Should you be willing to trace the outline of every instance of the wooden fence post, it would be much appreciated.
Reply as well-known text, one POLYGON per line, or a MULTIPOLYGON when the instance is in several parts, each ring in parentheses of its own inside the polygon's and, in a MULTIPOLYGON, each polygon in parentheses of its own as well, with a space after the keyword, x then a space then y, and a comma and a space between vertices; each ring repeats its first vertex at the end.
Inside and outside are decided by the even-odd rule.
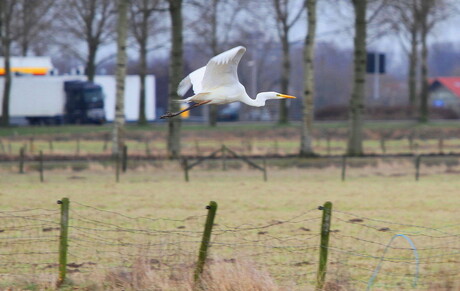
POLYGON ((146 156, 150 156, 151 154, 150 146, 149 145, 149 141, 147 140, 145 140, 145 148, 146 156))
POLYGON ((264 171, 263 169, 264 180, 266 183, 267 179, 267 166, 266 157, 264 157, 263 160, 263 167, 264 171))
POLYGON ((50 152, 53 152, 54 149, 53 144, 53 140, 51 139, 48 141, 49 147, 50 152))
POLYGON ((34 141, 34 137, 31 137, 29 140, 29 145, 30 153, 31 153, 33 154, 35 150, 34 141))
POLYGON ((342 169, 341 180, 344 181, 345 181, 346 177, 346 172, 347 158, 348 157, 344 156, 342 158, 342 169))
POLYGON ((194 274, 194 280, 195 284, 199 283, 200 277, 203 272, 207 256, 208 248, 209 247, 212 230, 214 224, 214 220, 218 206, 216 202, 210 200, 210 204, 205 208, 208 209, 208 213, 202 238, 201 246, 200 247, 198 259, 194 274))
POLYGON ((319 264, 316 283, 316 290, 322 290, 324 286, 327 269, 327 262, 329 242, 329 238, 331 221, 332 203, 327 201, 324 205, 318 208, 323 211, 322 217, 321 230, 321 236, 320 249, 319 264))
POLYGON ((444 150, 444 136, 442 135, 439 137, 438 144, 439 153, 442 154, 444 153, 443 148, 444 150))
POLYGON ((116 180, 117 184, 119 182, 120 172, 120 153, 116 153, 114 159, 115 157, 115 170, 116 180))
POLYGON ((227 170, 226 155, 226 146, 224 145, 222 145, 221 150, 222 167, 222 170, 225 171, 227 170))
POLYGON ((24 166, 25 152, 25 148, 23 147, 20 148, 19 166, 19 173, 22 174, 24 173, 24 166))
POLYGON ((189 182, 189 172, 188 161, 185 157, 182 162, 182 164, 184 171, 184 177, 186 182, 189 182))
POLYGON ((387 153, 386 152, 385 138, 383 137, 381 137, 380 140, 380 145, 382 153, 383 154, 387 153))
POLYGON ((68 235, 69 213, 69 198, 64 198, 56 203, 61 204, 60 232, 59 255, 59 275, 57 285, 59 287, 64 283, 66 279, 67 265, 67 259, 68 239, 68 235))
POLYGON ((44 182, 44 165, 43 156, 43 152, 44 151, 40 150, 39 161, 39 165, 40 181, 43 182, 44 182))
POLYGON ((76 144, 76 155, 78 156, 80 153, 80 137, 77 137, 76 144))
POLYGON ((104 135, 104 141, 102 151, 105 152, 107 151, 108 147, 109 138, 109 134, 105 134, 107 135, 104 135))
POLYGON ((122 159, 122 171, 124 174, 127 170, 128 151, 128 149, 127 145, 125 145, 123 146, 122 159))
POLYGON ((415 164, 416 171, 415 174, 415 180, 417 181, 419 180, 420 170, 421 155, 419 155, 416 157, 415 164))

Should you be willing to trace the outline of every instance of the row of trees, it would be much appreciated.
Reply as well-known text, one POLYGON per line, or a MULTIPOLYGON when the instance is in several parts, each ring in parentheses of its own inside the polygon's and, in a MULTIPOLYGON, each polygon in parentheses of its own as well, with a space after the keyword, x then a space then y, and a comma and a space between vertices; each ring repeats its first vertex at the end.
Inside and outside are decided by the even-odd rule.
MULTIPOLYGON (((169 110, 174 111, 178 105, 173 100, 178 98, 175 89, 185 73, 203 64, 182 61, 190 50, 184 50, 184 42, 200 51, 202 59, 208 59, 222 51, 236 45, 246 45, 252 68, 262 67, 264 62, 268 62, 274 50, 279 50, 281 58, 279 68, 271 71, 280 73, 275 83, 269 83, 270 87, 278 87, 281 92, 290 92, 292 77, 292 36, 306 17, 303 64, 303 111, 301 155, 314 155, 311 144, 315 98, 315 62, 317 3, 330 2, 329 11, 348 5, 351 13, 336 12, 344 18, 354 18, 352 33, 354 37, 354 78, 350 102, 350 133, 348 154, 362 155, 362 129, 365 98, 365 57, 367 45, 379 38, 391 34, 399 39, 408 56, 408 93, 410 103, 419 113, 419 121, 428 121, 428 67, 427 63, 428 51, 427 38, 437 23, 448 18, 456 6, 454 0, 352 0, 338 4, 331 0, 263 0, 255 1, 233 0, 43 0, 39 1, 21 0, 2 0, 0 4, 1 53, 5 58, 5 68, 8 73, 10 55, 56 55, 55 60, 63 71, 83 63, 88 80, 93 80, 98 69, 114 62, 114 57, 118 55, 115 69, 120 67, 120 42, 116 54, 113 49, 114 39, 120 40, 120 3, 124 1, 127 6, 127 56, 137 56, 137 72, 143 80, 148 70, 149 57, 153 51, 162 52, 169 48, 169 110), (171 21, 167 23, 168 14, 171 21)), ((169 130, 168 146, 171 157, 178 157, 180 153, 180 119, 171 119, 168 126, 169 130)), ((278 124, 288 123, 288 105, 280 101, 278 124)), ((252 70, 252 77, 243 71, 242 78, 257 84, 263 76, 263 72, 252 70)), ((145 123, 145 90, 141 89, 140 98, 140 123, 145 123)), ((211 127, 216 125, 216 111, 213 107, 208 114, 211 127)), ((3 110, 8 110, 7 86, 4 87, 3 110)), ((2 125, 8 125, 8 111, 2 114, 2 125)), ((7 85, 12 81, 7 73, 4 80, 7 85)))

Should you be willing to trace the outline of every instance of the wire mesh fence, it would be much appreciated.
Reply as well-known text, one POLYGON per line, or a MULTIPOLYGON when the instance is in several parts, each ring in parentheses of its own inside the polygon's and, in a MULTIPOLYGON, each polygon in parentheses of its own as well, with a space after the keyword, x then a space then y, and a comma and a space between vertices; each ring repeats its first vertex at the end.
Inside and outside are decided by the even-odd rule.
MULTIPOLYGON (((242 261, 249 262, 256 268, 267 272, 280 286, 297 290, 313 289, 317 282, 320 249, 328 251, 327 269, 325 289, 330 290, 338 286, 347 290, 383 289, 394 290, 433 290, 460 285, 460 224, 451 224, 438 227, 431 227, 387 221, 338 210, 332 210, 329 245, 320 245, 322 211, 315 208, 282 220, 274 220, 263 223, 253 222, 237 225, 219 219, 218 213, 214 224, 206 267, 221 264, 232 266, 242 261)), ((143 268, 154 272, 157 276, 178 282, 190 280, 187 271, 195 269, 206 217, 205 212, 197 211, 197 215, 177 219, 142 217, 133 217, 72 201, 69 215, 67 271, 68 277, 77 280, 96 280, 95 274, 102 274, 104 281, 111 276, 133 278, 136 268, 143 268)), ((60 210, 57 206, 50 209, 32 209, 0 212, 0 286, 7 286, 19 278, 39 281, 54 282, 58 279, 60 227, 60 210)))

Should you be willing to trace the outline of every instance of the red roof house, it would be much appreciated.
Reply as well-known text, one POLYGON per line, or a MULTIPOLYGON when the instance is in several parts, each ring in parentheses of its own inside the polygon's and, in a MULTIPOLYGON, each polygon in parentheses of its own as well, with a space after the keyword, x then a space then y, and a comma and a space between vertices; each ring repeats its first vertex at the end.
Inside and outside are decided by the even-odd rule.
POLYGON ((440 107, 449 108, 455 111, 460 114, 460 77, 438 77, 430 79, 430 102, 432 106, 436 107, 440 107))

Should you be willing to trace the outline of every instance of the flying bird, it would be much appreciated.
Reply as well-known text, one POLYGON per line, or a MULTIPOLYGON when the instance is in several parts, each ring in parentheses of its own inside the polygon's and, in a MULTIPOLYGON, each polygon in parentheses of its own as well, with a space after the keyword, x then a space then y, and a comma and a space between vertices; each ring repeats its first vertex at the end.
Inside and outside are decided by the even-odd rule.
POLYGON ((192 86, 195 95, 178 101, 180 102, 195 103, 185 109, 175 113, 167 113, 159 118, 161 119, 170 118, 179 115, 196 107, 208 104, 215 104, 220 105, 235 102, 242 102, 250 106, 260 107, 265 105, 266 100, 275 99, 296 98, 296 97, 275 92, 264 92, 258 93, 255 99, 249 97, 244 87, 239 81, 237 72, 237 68, 240 61, 246 50, 244 46, 238 46, 213 57, 209 61, 206 66, 200 68, 192 72, 180 82, 177 91, 178 95, 184 96, 192 86))

